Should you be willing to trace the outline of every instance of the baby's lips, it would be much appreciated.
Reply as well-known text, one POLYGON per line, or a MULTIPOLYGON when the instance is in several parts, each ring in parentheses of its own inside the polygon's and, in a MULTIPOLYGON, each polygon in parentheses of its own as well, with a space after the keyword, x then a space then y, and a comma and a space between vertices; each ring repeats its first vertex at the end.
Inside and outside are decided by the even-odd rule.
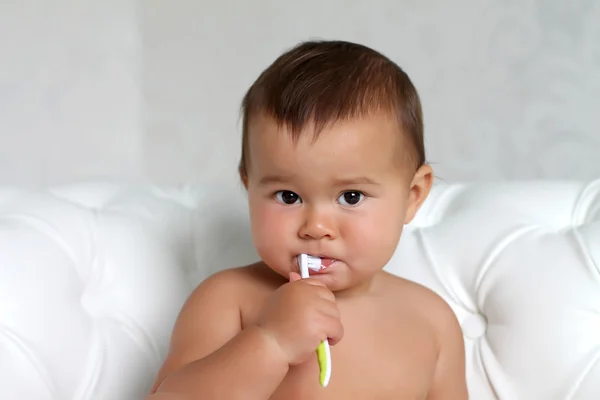
POLYGON ((337 261, 337 260, 329 258, 323 258, 322 257, 321 262, 322 267, 326 268, 330 266, 335 262, 337 261))

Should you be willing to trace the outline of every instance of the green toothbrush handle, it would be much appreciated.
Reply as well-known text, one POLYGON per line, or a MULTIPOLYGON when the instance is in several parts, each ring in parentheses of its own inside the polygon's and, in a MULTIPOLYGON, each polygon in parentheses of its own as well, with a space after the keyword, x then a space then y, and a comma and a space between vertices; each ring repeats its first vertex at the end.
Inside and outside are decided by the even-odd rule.
POLYGON ((320 371, 320 375, 319 379, 321 386, 326 387, 329 383, 331 372, 331 360, 330 349, 329 344, 327 338, 325 341, 321 342, 317 348, 317 357, 320 371))

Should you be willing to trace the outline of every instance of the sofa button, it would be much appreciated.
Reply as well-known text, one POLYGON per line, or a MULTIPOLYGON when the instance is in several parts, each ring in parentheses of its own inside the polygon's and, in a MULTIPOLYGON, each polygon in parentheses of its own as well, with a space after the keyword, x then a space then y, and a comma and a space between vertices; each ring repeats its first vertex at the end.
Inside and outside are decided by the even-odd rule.
POLYGON ((464 335, 470 339, 475 339, 485 334, 487 327, 487 321, 483 315, 479 314, 472 314, 466 318, 463 322, 461 327, 464 335))

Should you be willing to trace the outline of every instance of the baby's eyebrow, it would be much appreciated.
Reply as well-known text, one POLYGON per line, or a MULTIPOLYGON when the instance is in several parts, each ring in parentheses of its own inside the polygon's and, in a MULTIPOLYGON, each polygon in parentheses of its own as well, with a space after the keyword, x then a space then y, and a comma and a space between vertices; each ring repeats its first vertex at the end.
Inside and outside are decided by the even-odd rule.
POLYGON ((287 183, 293 180, 294 178, 293 176, 273 175, 266 175, 261 178, 259 182, 261 185, 278 184, 283 183, 287 183))
POLYGON ((375 185, 379 185, 379 183, 374 180, 370 178, 365 176, 360 176, 362 177, 356 177, 339 179, 335 179, 332 183, 336 186, 346 186, 360 184, 375 185))
MULTIPOLYGON (((360 177, 338 178, 333 180, 332 185, 337 187, 338 186, 364 185, 370 185, 379 186, 380 183, 368 177, 364 176, 358 176, 360 177)), ((260 185, 283 184, 291 182, 295 179, 295 175, 265 175, 260 179, 259 183, 260 185)))

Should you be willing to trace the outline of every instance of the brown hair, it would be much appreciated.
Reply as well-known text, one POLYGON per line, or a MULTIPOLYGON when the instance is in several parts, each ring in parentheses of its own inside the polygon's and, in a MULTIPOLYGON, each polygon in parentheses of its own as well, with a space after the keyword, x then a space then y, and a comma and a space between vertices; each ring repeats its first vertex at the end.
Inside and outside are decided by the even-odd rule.
POLYGON ((411 164, 417 169, 426 162, 423 137, 423 124, 422 111, 418 93, 406 73, 396 64, 378 52, 363 45, 342 41, 311 41, 301 43, 278 57, 257 79, 249 89, 242 101, 242 152, 238 171, 244 179, 247 175, 248 152, 247 147, 249 122, 252 117, 261 113, 273 118, 277 123, 286 125, 291 131, 293 138, 297 139, 302 129, 309 123, 314 124, 315 138, 327 124, 341 120, 356 118, 380 111, 388 112, 397 117, 399 125, 411 148, 408 157, 411 164))

